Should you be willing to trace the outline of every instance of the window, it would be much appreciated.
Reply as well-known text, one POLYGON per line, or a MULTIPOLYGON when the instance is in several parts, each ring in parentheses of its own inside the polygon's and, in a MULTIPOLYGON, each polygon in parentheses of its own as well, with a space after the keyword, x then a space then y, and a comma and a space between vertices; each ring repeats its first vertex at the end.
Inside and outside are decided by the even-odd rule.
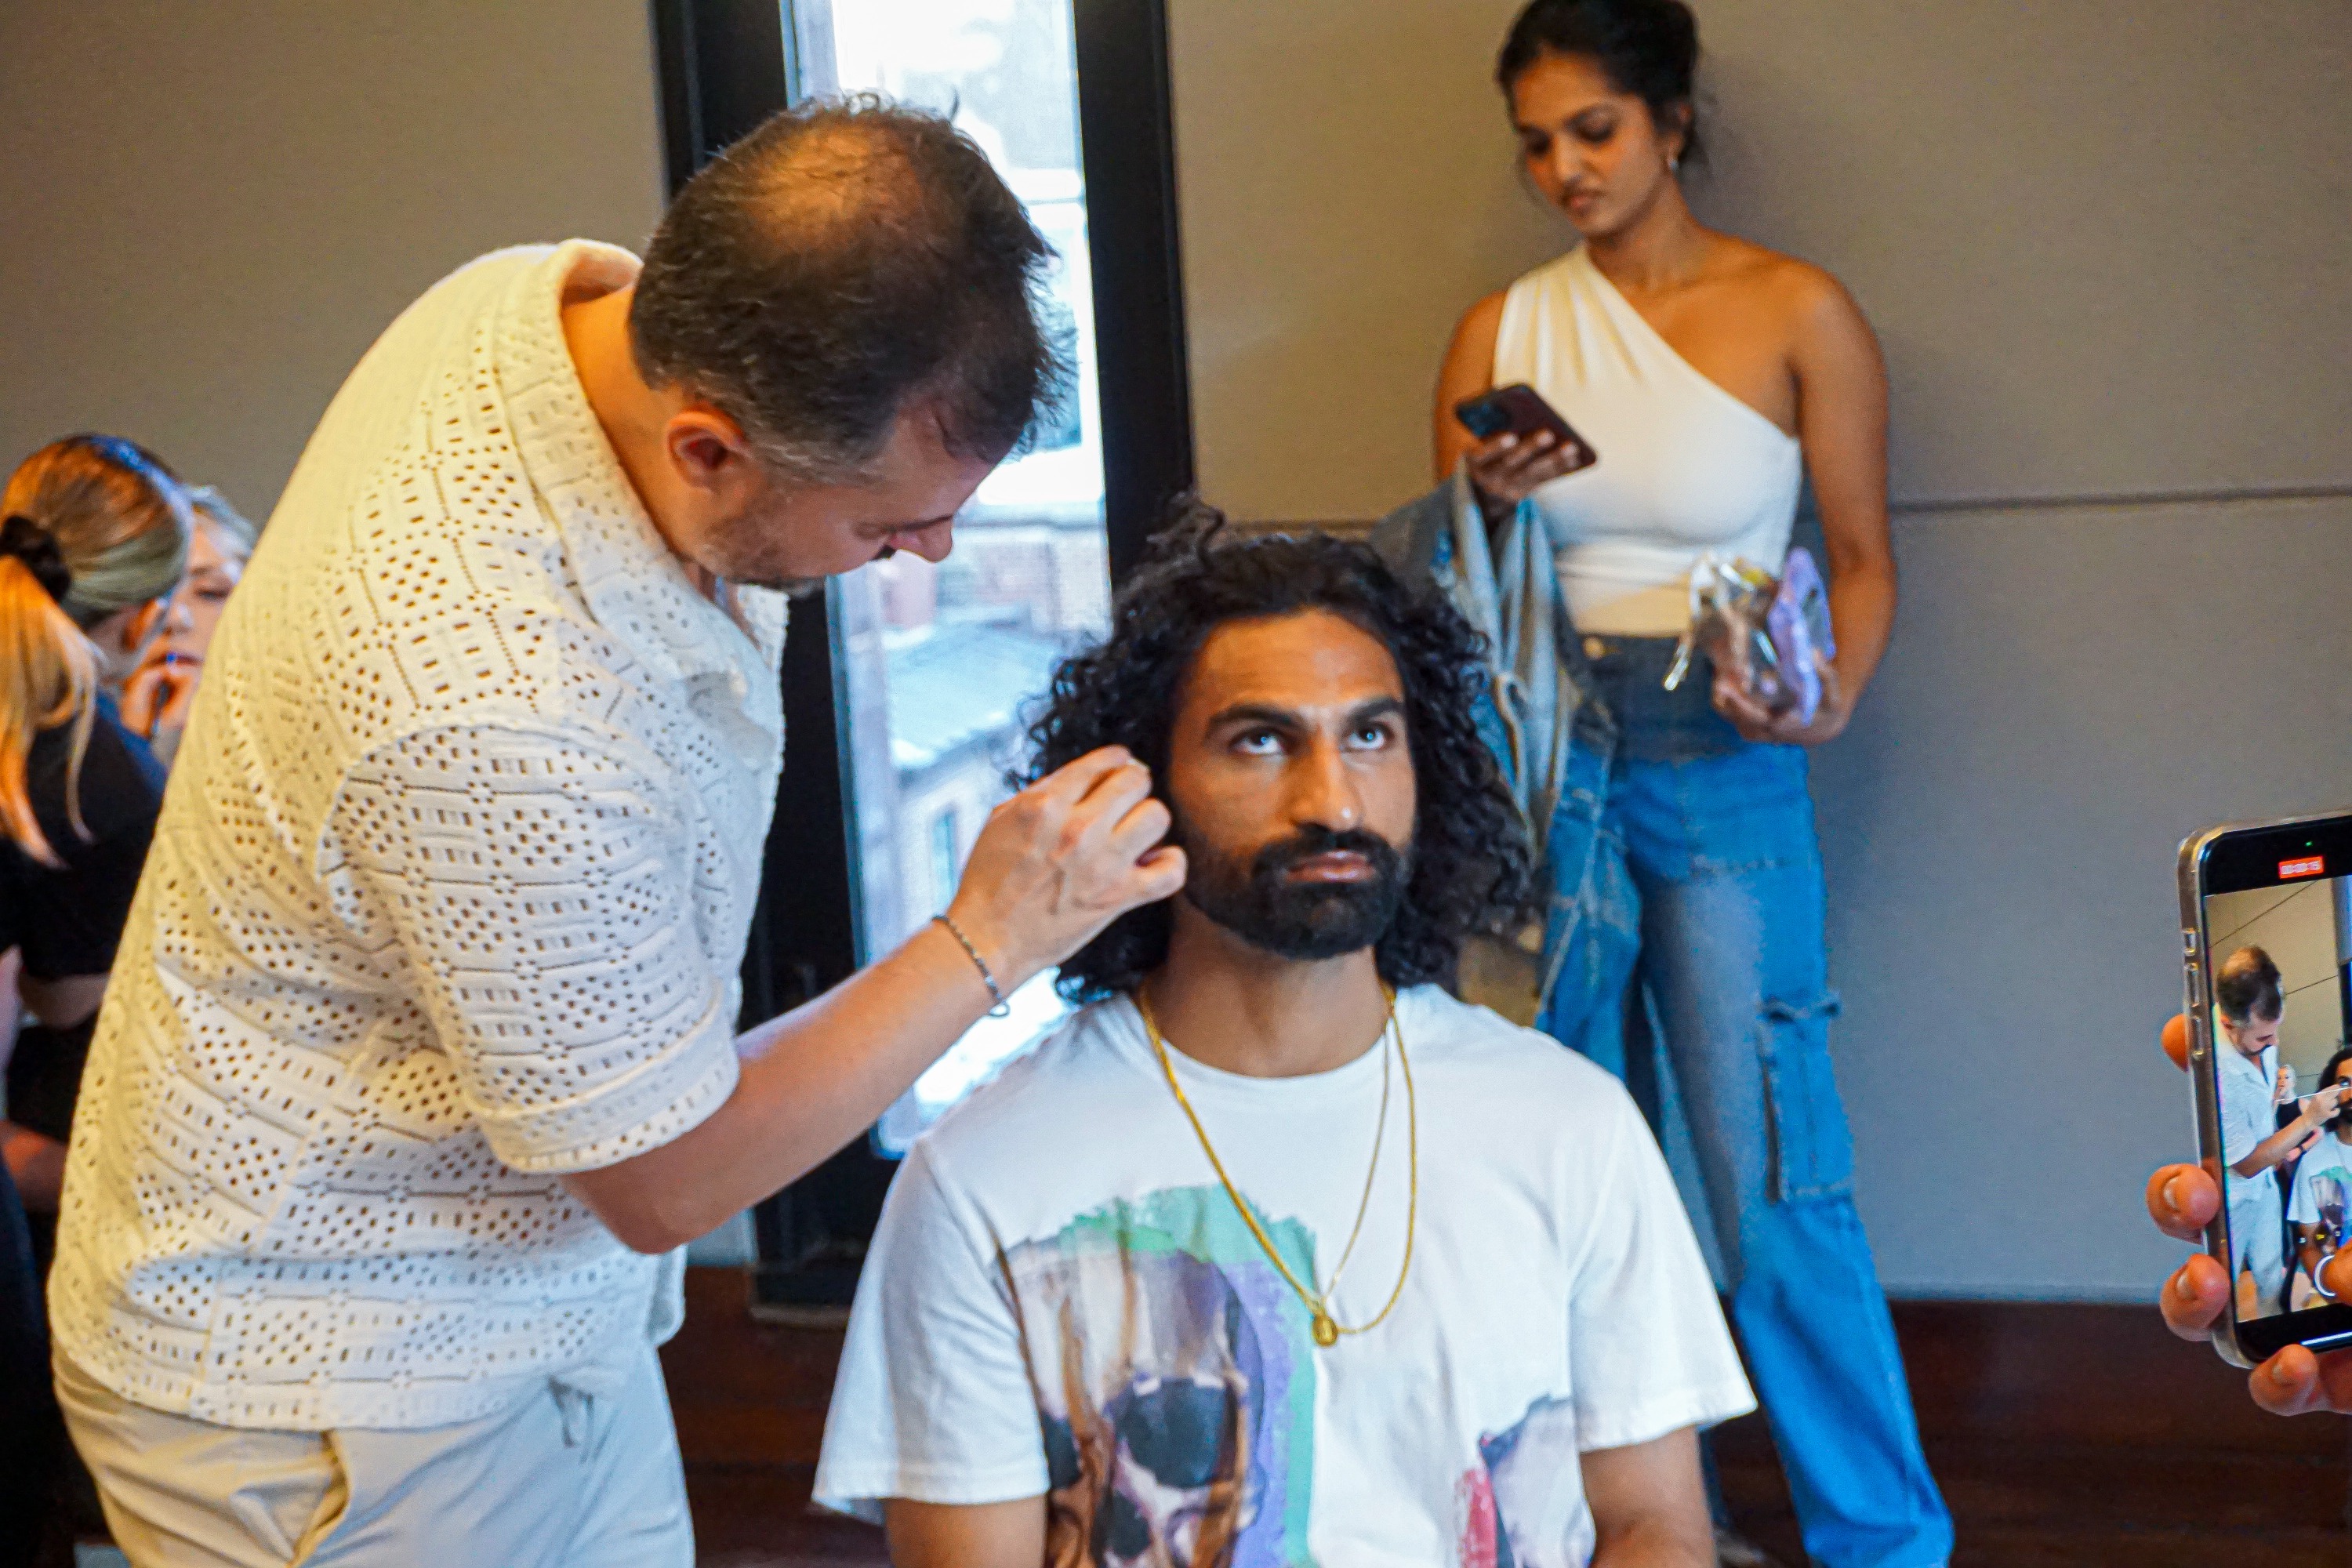
POLYGON ((961 863, 954 810, 939 811, 931 820, 930 842, 931 904, 935 910, 944 910, 952 894, 961 863))
MULTIPOLYGON (((832 89, 875 92, 945 113, 986 153, 1058 255, 1049 287, 1076 375, 1029 451, 995 470, 958 521, 954 553, 939 566, 907 553, 838 581, 844 624, 869 633, 850 638, 844 671, 854 723, 887 725, 887 747, 853 746, 848 773, 864 954, 886 953, 946 905, 961 864, 953 827, 959 810, 979 819, 1009 791, 1005 776, 1023 762, 1026 720, 1061 657, 1107 627, 1109 589, 1092 291, 1071 9, 1066 0, 832 0, 793 13, 804 60, 830 62, 832 89), (907 830, 927 821, 934 826, 929 845, 907 830), (893 834, 863 830, 884 822, 908 826, 893 834)), ((1022 986, 1013 1020, 991 1020, 920 1079, 877 1134, 891 1153, 1003 1062, 1031 1047, 1066 1014, 1046 973, 1022 986)))
MULTIPOLYGON (((703 159, 799 94, 873 90, 948 112, 985 150, 1060 256, 1051 305, 1074 350, 1076 384, 1026 455, 992 474, 958 524, 955 553, 939 568, 905 555, 834 580, 823 615, 797 613, 782 665, 790 743, 745 978, 746 1026, 793 1006, 889 948, 942 907, 981 823, 1021 758, 1028 707, 1064 653, 1107 624, 1111 583, 1192 474, 1162 0, 655 0, 669 178, 680 184, 703 159)), ((986 1020, 936 1065, 875 1131, 759 1211, 761 1302, 782 1312, 844 1303, 893 1163, 882 1157, 1063 1015, 1045 976, 1016 992, 1009 1018, 986 1020)))

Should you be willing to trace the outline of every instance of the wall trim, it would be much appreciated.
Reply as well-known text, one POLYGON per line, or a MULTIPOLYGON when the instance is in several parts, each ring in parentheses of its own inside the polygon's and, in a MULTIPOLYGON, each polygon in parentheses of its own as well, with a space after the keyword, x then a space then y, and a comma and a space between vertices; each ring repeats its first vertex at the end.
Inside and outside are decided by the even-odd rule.
MULTIPOLYGON (((1889 507, 1890 517, 1928 517, 1984 512, 1999 513, 2150 510, 2189 507, 2249 507, 2315 500, 2352 500, 2352 483, 2333 485, 2072 495, 2045 497, 1967 498, 1892 501, 1889 507)), ((1351 537, 1367 533, 1376 525, 1377 519, 1234 519, 1234 528, 1252 534, 1318 530, 1351 537)))
POLYGON ((1958 498, 1894 501, 1889 511, 1895 516, 1932 515, 1948 513, 2126 510, 2200 506, 2258 505, 2305 500, 2352 499, 2352 483, 2312 486, 2239 487, 2220 489, 2125 492, 2042 497, 1958 498))
POLYGON ((1888 1300, 1933 1304, 1968 1303, 1991 1307, 2022 1305, 2058 1305, 2089 1307, 2118 1307, 2154 1311, 2161 1290, 2158 1284, 2122 1286, 2105 1283, 2056 1283, 2024 1285, 1975 1281, 1958 1283, 1910 1282, 1887 1279, 1881 1286, 1888 1300))

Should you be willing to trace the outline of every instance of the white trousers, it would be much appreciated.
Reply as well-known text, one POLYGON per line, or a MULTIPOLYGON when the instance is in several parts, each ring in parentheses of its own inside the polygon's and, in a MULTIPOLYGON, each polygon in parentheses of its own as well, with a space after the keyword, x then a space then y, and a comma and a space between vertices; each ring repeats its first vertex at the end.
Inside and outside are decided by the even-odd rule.
POLYGON ((553 1380, 508 1409, 473 1421, 422 1429, 341 1428, 321 1433, 237 1429, 152 1410, 112 1394, 59 1353, 54 1363, 58 1397, 75 1445, 96 1479, 111 1533, 134 1568, 693 1568, 694 1551, 679 1453, 657 1356, 647 1343, 574 1380, 553 1380))
POLYGON ((2284 1310, 2290 1261, 2284 1251, 2282 1201, 2275 1173, 2267 1170, 2252 1178, 2229 1177, 2231 1240, 2237 1255, 2236 1275, 2252 1272, 2255 1316, 2269 1316, 2284 1310))

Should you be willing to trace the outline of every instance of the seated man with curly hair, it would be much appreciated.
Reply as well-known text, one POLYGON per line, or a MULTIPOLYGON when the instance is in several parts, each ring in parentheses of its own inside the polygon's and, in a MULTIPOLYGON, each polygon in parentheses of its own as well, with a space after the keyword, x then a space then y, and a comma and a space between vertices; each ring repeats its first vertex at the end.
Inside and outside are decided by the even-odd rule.
POLYGON ((1474 721, 1483 683, 1477 637, 1444 599, 1400 583, 1368 548, 1322 536, 1223 541, 1212 514, 1174 535, 1121 594, 1108 640, 1063 665, 1034 734, 1034 773, 1111 743, 1147 762, 1188 864, 1181 894, 1127 914, 1061 967, 1060 987, 1088 1008, 944 1120, 910 1154, 891 1192, 859 1290, 816 1481, 821 1502, 887 1521, 894 1561, 907 1568, 1255 1564, 1712 1564, 1715 1556, 1694 1431, 1753 1405, 1677 1194, 1643 1121, 1611 1075, 1448 992, 1465 937, 1517 914, 1530 868, 1521 826, 1474 721))

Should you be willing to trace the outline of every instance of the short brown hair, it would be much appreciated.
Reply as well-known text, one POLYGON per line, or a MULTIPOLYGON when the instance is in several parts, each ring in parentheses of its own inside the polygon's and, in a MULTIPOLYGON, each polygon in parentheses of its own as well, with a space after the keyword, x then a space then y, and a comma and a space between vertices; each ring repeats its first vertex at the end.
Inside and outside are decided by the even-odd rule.
POLYGON ((2233 1024, 2276 1021, 2283 1014, 2282 972, 2263 949, 2250 945, 2235 950, 2216 971, 2214 980, 2214 998, 2224 1017, 2233 1024))
POLYGON ((733 418, 766 458, 784 472, 822 480, 866 473, 907 405, 928 404, 950 453, 995 462, 1015 447, 1066 381, 1066 358, 1041 324, 1044 281, 1054 253, 976 143, 940 116, 864 96, 810 103, 780 112, 718 156, 683 187, 649 243, 629 315, 638 371, 655 386, 681 385, 733 418))

